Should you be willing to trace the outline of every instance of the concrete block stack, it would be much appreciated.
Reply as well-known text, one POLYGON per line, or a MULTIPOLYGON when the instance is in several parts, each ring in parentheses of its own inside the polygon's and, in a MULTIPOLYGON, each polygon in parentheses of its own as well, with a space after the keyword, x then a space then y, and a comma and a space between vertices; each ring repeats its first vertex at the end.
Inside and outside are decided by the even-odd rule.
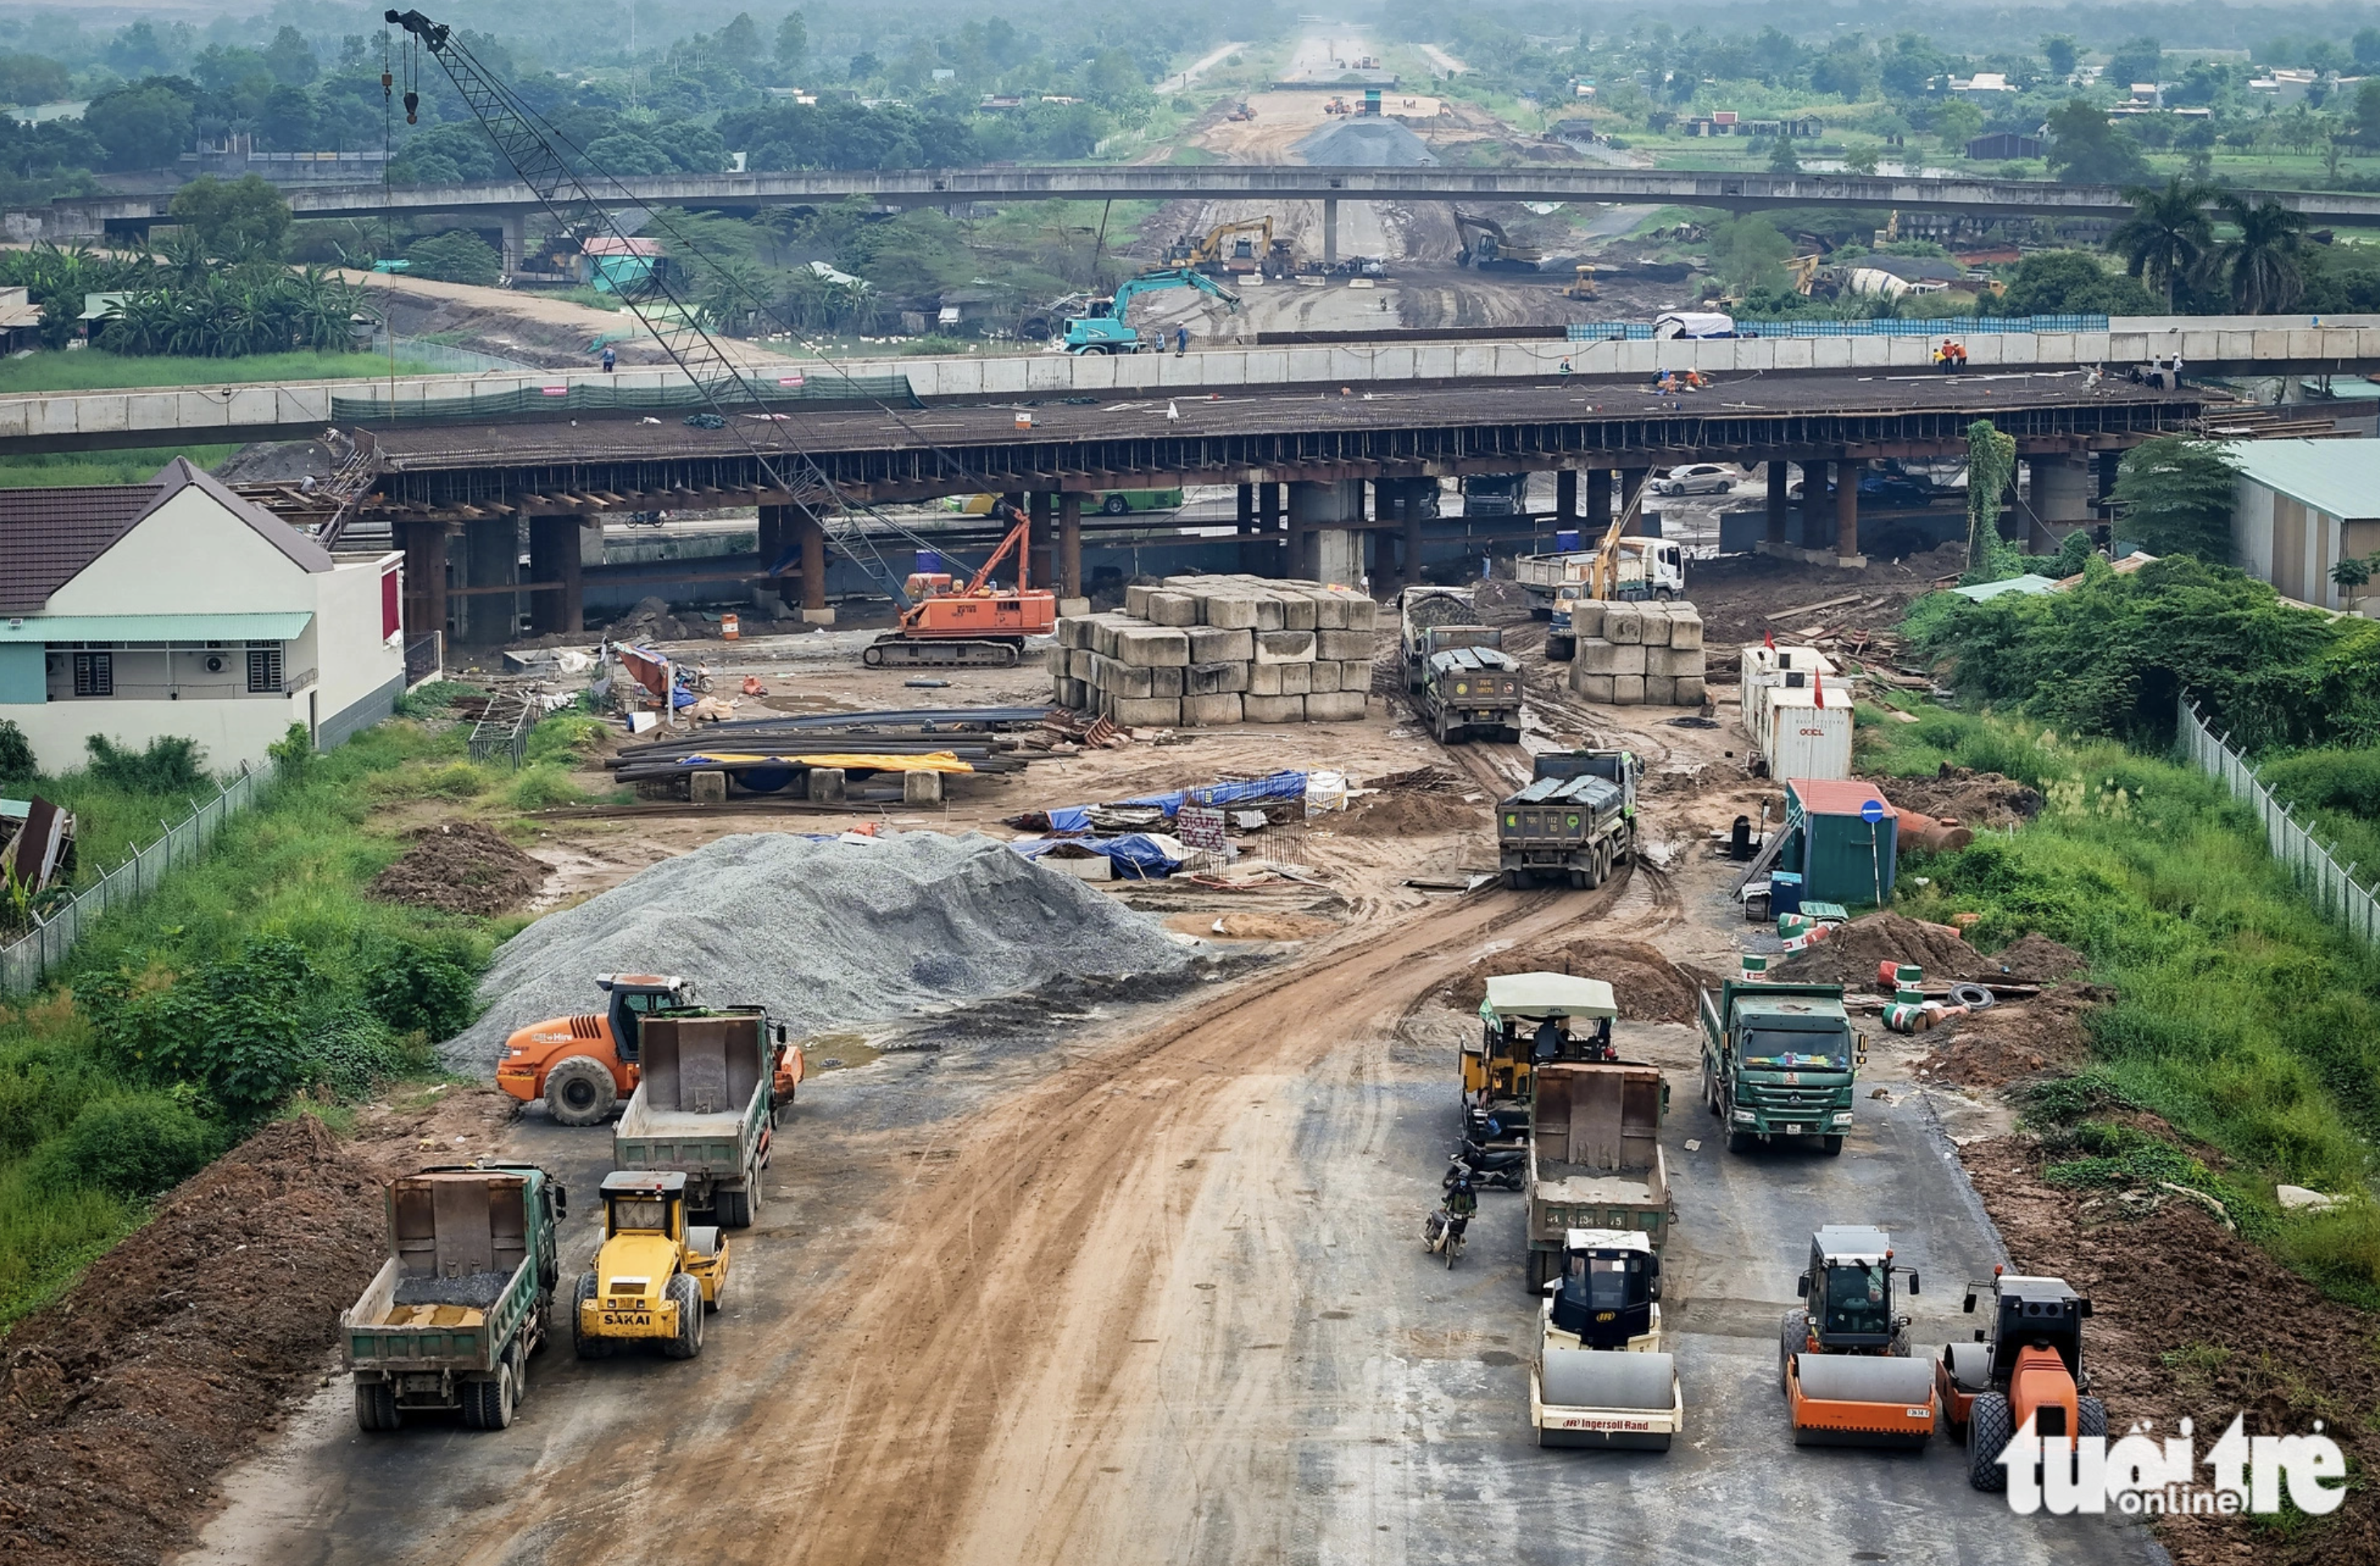
POLYGON ((1682 601, 1577 602, 1571 609, 1577 646, 1569 678, 1570 689, 1587 699, 1609 704, 1698 707, 1705 701, 1706 670, 1702 619, 1693 604, 1682 601))
POLYGON ((1060 617, 1051 662, 1054 697, 1059 705, 1104 715, 1127 727, 1353 721, 1365 716, 1370 688, 1378 606, 1365 594, 1317 583, 1236 576, 1170 577, 1155 587, 1129 587, 1123 611, 1060 617))

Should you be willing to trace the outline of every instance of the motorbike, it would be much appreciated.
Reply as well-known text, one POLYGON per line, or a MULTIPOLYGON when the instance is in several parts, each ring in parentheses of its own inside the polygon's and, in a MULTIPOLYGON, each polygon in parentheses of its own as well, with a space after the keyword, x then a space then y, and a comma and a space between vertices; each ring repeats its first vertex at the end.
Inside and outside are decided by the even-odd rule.
POLYGON ((1449 1269, 1452 1269, 1463 1247, 1469 1219, 1475 1206, 1471 1170, 1459 1160, 1451 1165, 1440 1183, 1447 1193, 1440 1208, 1429 1214, 1425 1222, 1423 1238, 1430 1254, 1442 1256, 1449 1269))
POLYGON ((1458 1161, 1469 1168, 1475 1183, 1494 1188, 1517 1191, 1524 1188, 1527 1172, 1527 1153, 1525 1149, 1493 1151, 1485 1148, 1475 1142, 1466 1139, 1456 1156, 1458 1161))

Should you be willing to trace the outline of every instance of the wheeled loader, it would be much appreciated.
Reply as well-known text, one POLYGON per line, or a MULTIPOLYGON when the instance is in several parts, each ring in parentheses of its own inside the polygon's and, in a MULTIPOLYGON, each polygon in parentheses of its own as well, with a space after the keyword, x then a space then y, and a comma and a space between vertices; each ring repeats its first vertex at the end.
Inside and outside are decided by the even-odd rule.
POLYGON ((2107 1435, 2107 1414, 2102 1400, 2088 1395, 2089 1377, 2082 1363, 2082 1322, 2092 1314, 2092 1304, 2059 1278, 2010 1275, 1996 1268, 1992 1281, 1972 1284, 1963 1303, 1967 1313, 1977 1312, 1979 1300, 1990 1302, 1991 1324, 1976 1329, 1973 1342, 1948 1344, 1934 1377, 1952 1433, 1968 1443, 1971 1485, 1979 1491, 2004 1491, 2008 1475, 1998 1461, 2017 1431, 2031 1420, 2036 1434, 2074 1452, 2077 1437, 2107 1435))
POLYGON ((1796 1282, 1804 1305, 1785 1314, 1779 1336, 1779 1384, 1788 1402, 1796 1444, 1923 1448, 1932 1436, 1939 1411, 1931 1365, 1910 1357, 1907 1317, 1894 1314, 1894 1274, 1905 1275, 1910 1294, 1918 1293, 1921 1281, 1913 1269, 1894 1266, 1889 1236, 1878 1227, 1829 1225, 1814 1234, 1807 1269, 1796 1282))
POLYGON ((731 1247, 716 1227, 687 1225, 686 1176, 683 1171, 618 1171, 607 1175, 601 1184, 604 1239, 592 1266, 577 1281, 572 1317, 576 1353, 582 1359, 608 1358, 617 1348, 642 1342, 659 1346, 667 1358, 690 1359, 701 1353, 705 1312, 717 1310, 728 1273, 731 1247))
POLYGON ((1572 1230, 1565 1235, 1560 1271, 1545 1283, 1536 1351, 1530 1376, 1531 1419, 1537 1445, 1668 1450, 1682 1426, 1682 1398, 1673 1355, 1664 1351, 1660 1314, 1660 1262, 1646 1233, 1611 1230, 1572 1230))

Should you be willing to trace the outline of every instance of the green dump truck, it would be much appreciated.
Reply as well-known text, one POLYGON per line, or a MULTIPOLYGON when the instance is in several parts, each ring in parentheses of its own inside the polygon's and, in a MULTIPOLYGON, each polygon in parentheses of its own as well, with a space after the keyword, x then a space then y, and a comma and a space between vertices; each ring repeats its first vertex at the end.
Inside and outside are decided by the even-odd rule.
POLYGON ((761 1171, 769 1159, 780 1071, 786 1047, 784 1025, 771 1022, 758 1006, 682 1010, 648 1016, 639 1028, 639 1083, 614 1128, 613 1164, 619 1171, 683 1172, 686 1177, 684 1199, 687 1208, 719 1228, 746 1229, 761 1208, 761 1171))
POLYGON ((1533 759, 1533 782, 1501 801, 1498 810, 1499 862, 1504 886, 1516 889, 1536 883, 1539 879, 1566 879, 1572 888, 1591 889, 1599 885, 1633 854, 1637 823, 1636 796, 1642 763, 1628 750, 1589 750, 1541 752, 1533 759))
POLYGON ((526 1364, 543 1341, 558 1274, 555 1234, 566 1210, 566 1192, 544 1169, 529 1163, 489 1163, 430 1168, 390 1183, 384 1193, 390 1256, 358 1302, 340 1317, 342 1358, 353 1376, 358 1425, 368 1433, 395 1430, 407 1413, 460 1411, 467 1426, 489 1430, 508 1427, 527 1383, 526 1364))
POLYGON ((1728 981, 1715 993, 1706 989, 1701 995, 1703 1089, 1706 1108, 1726 1124, 1729 1150, 1741 1153, 1780 1137, 1815 1138, 1828 1156, 1839 1154, 1853 1119, 1856 1073, 1864 1061, 1864 1036, 1855 1033, 1844 1007, 1841 985, 1728 981))
POLYGON ((1442 745, 1482 735, 1507 744, 1520 739, 1522 685, 1519 662, 1501 649, 1502 630, 1482 624, 1475 597, 1469 589, 1425 587, 1406 589, 1398 598, 1401 662, 1416 712, 1442 745))

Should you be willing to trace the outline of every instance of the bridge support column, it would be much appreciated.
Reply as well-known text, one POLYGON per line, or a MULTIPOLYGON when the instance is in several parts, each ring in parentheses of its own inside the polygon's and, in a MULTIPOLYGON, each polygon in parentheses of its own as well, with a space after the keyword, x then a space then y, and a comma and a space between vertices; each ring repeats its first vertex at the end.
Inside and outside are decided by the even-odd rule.
POLYGON ((1765 464, 1766 475, 1766 542, 1779 546, 1786 545, 1789 508, 1790 465, 1780 460, 1773 460, 1765 464))
POLYGON ((1558 531, 1573 529, 1577 527, 1579 479, 1578 470, 1567 468, 1557 471, 1556 480, 1555 526, 1558 531))
POLYGON ((1861 569, 1866 563, 1860 553, 1858 540, 1858 466, 1847 461, 1839 463, 1835 514, 1835 552, 1838 565, 1847 569, 1861 569))
POLYGON ((1612 516, 1612 472, 1609 468, 1598 467, 1588 470, 1586 477, 1586 495, 1584 530, 1589 542, 1599 540, 1609 527, 1612 516))
POLYGON ((1829 464, 1824 461, 1805 461, 1801 464, 1803 488, 1794 541, 1800 548, 1812 549, 1823 547, 1822 520, 1828 501, 1829 464))
POLYGON ((1257 570, 1255 536, 1257 532, 1255 485, 1244 482, 1235 486, 1235 533, 1238 540, 1234 552, 1238 570, 1244 574, 1252 574, 1257 570))
POLYGON ((792 506, 792 521, 800 551, 801 618, 805 624, 832 625, 835 614, 826 602, 826 576, 827 568, 824 529, 820 520, 807 506, 792 506))
POLYGON ((1084 596, 1082 575, 1081 533, 1082 494, 1078 492, 1063 492, 1058 500, 1059 555, 1059 581, 1061 596, 1069 600, 1082 600, 1084 596))
POLYGON ((1325 199, 1322 203, 1323 224, 1323 261, 1327 264, 1336 263, 1338 257, 1338 202, 1336 199, 1325 199))
POLYGON ((504 276, 511 277, 522 270, 526 260, 528 213, 515 212, 504 215, 502 220, 502 272, 504 276))
POLYGON ((2031 485, 2028 552, 2054 553, 2068 534, 2091 523, 2093 476, 2087 456, 2044 455, 2029 458, 2031 485))
POLYGON ((1428 492, 1436 486, 1433 479, 1401 480, 1398 486, 1402 512, 1402 528, 1399 579, 1402 586, 1420 585, 1424 538, 1425 509, 1428 492))
MULTIPOLYGON (((512 517, 474 519, 465 523, 463 540, 463 585, 474 589, 511 587, 518 583, 519 524, 512 517)), ((516 592, 474 592, 466 598, 458 616, 458 641, 475 647, 501 646, 517 635, 518 612, 516 592)))
POLYGON ((1288 549, 1282 532, 1284 512, 1281 484, 1265 481, 1257 486, 1257 505, 1258 530, 1264 540, 1264 548, 1254 569, 1257 575, 1279 577, 1288 576, 1288 549))
POLYGON ((405 595, 402 609, 404 638, 408 643, 446 630, 447 601, 447 525, 438 521, 407 521, 397 524, 397 540, 405 552, 404 567, 405 595))
MULTIPOLYGON (((1642 467, 1622 468, 1620 473, 1621 484, 1619 499, 1621 509, 1624 512, 1629 504, 1635 501, 1649 476, 1650 469, 1642 467)), ((1646 536, 1645 519, 1641 507, 1637 515, 1625 530, 1625 536, 1646 536)))
POLYGON ((1352 584, 1361 577, 1362 480, 1329 481, 1293 481, 1289 486, 1289 516, 1293 536, 1301 540, 1298 576, 1326 582, 1352 584))
POLYGON ((1020 562, 1020 580, 1029 575, 1029 586, 1048 589, 1057 580, 1052 560, 1051 528, 1053 495, 1051 492, 1037 491, 1030 495, 1029 520, 1025 561, 1020 562))

